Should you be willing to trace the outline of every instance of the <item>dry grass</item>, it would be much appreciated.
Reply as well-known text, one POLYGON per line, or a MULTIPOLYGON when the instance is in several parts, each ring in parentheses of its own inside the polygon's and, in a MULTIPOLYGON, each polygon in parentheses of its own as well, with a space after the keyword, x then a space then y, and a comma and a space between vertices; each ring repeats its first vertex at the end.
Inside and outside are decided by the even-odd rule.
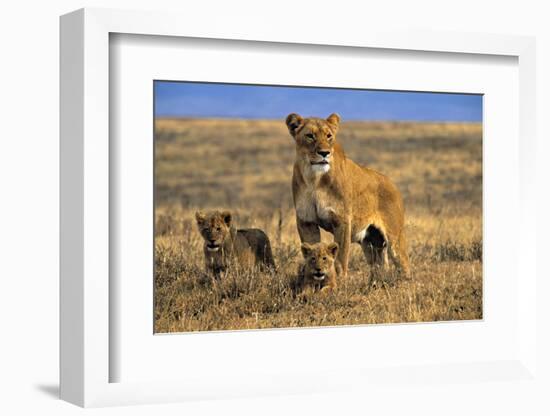
MULTIPOLYGON (((413 276, 411 281, 398 281, 391 272, 381 279, 372 281, 359 246, 353 246, 350 264, 350 275, 333 294, 296 298, 289 289, 289 283, 295 273, 300 256, 290 186, 294 147, 282 121, 171 119, 156 120, 156 206, 155 331, 163 332, 357 324, 482 319, 482 161, 480 124, 390 123, 352 122, 343 124, 338 135, 348 156, 356 161, 384 172, 396 182, 403 194, 407 211, 406 220, 413 276), (195 209, 223 208, 234 211, 238 227, 260 227, 269 235, 279 270, 275 273, 229 274, 216 283, 204 277, 202 243, 194 222, 195 209)), ((331 239, 330 235, 323 232, 323 239, 331 239)))

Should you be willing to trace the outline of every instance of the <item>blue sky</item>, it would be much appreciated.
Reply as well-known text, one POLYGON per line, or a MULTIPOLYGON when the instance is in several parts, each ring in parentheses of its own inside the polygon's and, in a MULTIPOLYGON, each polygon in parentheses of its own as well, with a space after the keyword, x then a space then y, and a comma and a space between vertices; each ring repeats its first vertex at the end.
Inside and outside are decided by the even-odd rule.
POLYGON ((209 117, 271 119, 282 119, 292 112, 296 112, 305 116, 316 116, 325 117, 334 112, 339 113, 343 120, 423 121, 451 121, 474 122, 482 121, 482 95, 361 90, 322 88, 312 88, 225 84, 155 81, 155 115, 174 117, 209 117))

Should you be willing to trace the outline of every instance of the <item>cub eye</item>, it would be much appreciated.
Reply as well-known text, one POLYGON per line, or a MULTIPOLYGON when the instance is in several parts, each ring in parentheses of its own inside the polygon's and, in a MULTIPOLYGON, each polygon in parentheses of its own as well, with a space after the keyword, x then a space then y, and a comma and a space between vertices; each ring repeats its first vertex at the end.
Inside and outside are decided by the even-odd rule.
POLYGON ((307 133, 305 136, 309 139, 313 140, 315 137, 312 133, 307 133))
POLYGON ((325 256, 321 259, 326 260, 327 260, 327 257, 325 256))
POLYGON ((332 139, 333 137, 331 133, 328 133, 327 135, 327 139, 332 139))
POLYGON ((217 226, 219 227, 216 227, 216 231, 221 231, 221 227, 217 226))

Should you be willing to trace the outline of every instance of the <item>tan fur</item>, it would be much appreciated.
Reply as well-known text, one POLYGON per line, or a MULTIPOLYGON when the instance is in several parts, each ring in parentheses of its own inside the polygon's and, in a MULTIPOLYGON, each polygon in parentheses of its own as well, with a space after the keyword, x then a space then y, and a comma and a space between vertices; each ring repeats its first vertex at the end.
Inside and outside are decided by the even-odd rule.
POLYGON ((212 211, 207 213, 197 212, 196 219, 199 230, 204 240, 204 250, 206 270, 217 276, 228 270, 249 270, 257 266, 261 268, 270 268, 275 267, 269 239, 263 231, 258 229, 237 229, 233 226, 232 215, 227 211, 212 211))
POLYGON ((309 289, 314 291, 319 290, 323 292, 334 290, 337 285, 337 270, 336 255, 338 251, 338 244, 333 242, 328 244, 324 243, 311 244, 303 243, 301 247, 302 253, 304 257, 304 261, 300 266, 298 276, 296 283, 296 290, 299 292, 309 289))
POLYGON ((341 117, 334 113, 326 119, 314 118, 304 118, 294 113, 287 116, 286 123, 291 135, 295 140, 296 154, 292 182, 293 195, 296 212, 298 231, 302 242, 315 243, 320 241, 320 227, 332 233, 339 246, 338 259, 342 267, 342 275, 347 275, 350 244, 354 242, 361 244, 367 261, 370 265, 388 267, 388 254, 394 263, 405 275, 409 275, 409 264, 404 231, 404 208, 401 194, 391 180, 375 170, 360 166, 347 158, 336 137, 341 117))

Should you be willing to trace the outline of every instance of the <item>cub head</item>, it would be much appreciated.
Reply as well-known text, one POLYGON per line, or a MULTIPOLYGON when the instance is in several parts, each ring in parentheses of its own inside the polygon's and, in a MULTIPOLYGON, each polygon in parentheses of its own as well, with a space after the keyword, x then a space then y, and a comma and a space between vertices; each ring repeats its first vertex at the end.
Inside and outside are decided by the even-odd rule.
POLYGON ((334 242, 332 243, 321 243, 313 244, 303 243, 301 248, 305 261, 305 276, 310 277, 317 281, 322 281, 331 274, 335 273, 335 260, 338 250, 338 244, 334 242))
POLYGON ((314 173, 325 173, 330 170, 333 159, 334 148, 336 141, 336 136, 340 121, 339 115, 334 113, 330 115, 327 119, 315 118, 304 118, 294 112, 286 117, 286 122, 290 135, 294 138, 296 145, 296 157, 311 168, 314 173))
POLYGON ((207 250, 212 251, 218 251, 225 240, 230 233, 232 218, 231 213, 227 211, 212 211, 205 213, 197 211, 195 215, 199 230, 205 242, 207 250))

